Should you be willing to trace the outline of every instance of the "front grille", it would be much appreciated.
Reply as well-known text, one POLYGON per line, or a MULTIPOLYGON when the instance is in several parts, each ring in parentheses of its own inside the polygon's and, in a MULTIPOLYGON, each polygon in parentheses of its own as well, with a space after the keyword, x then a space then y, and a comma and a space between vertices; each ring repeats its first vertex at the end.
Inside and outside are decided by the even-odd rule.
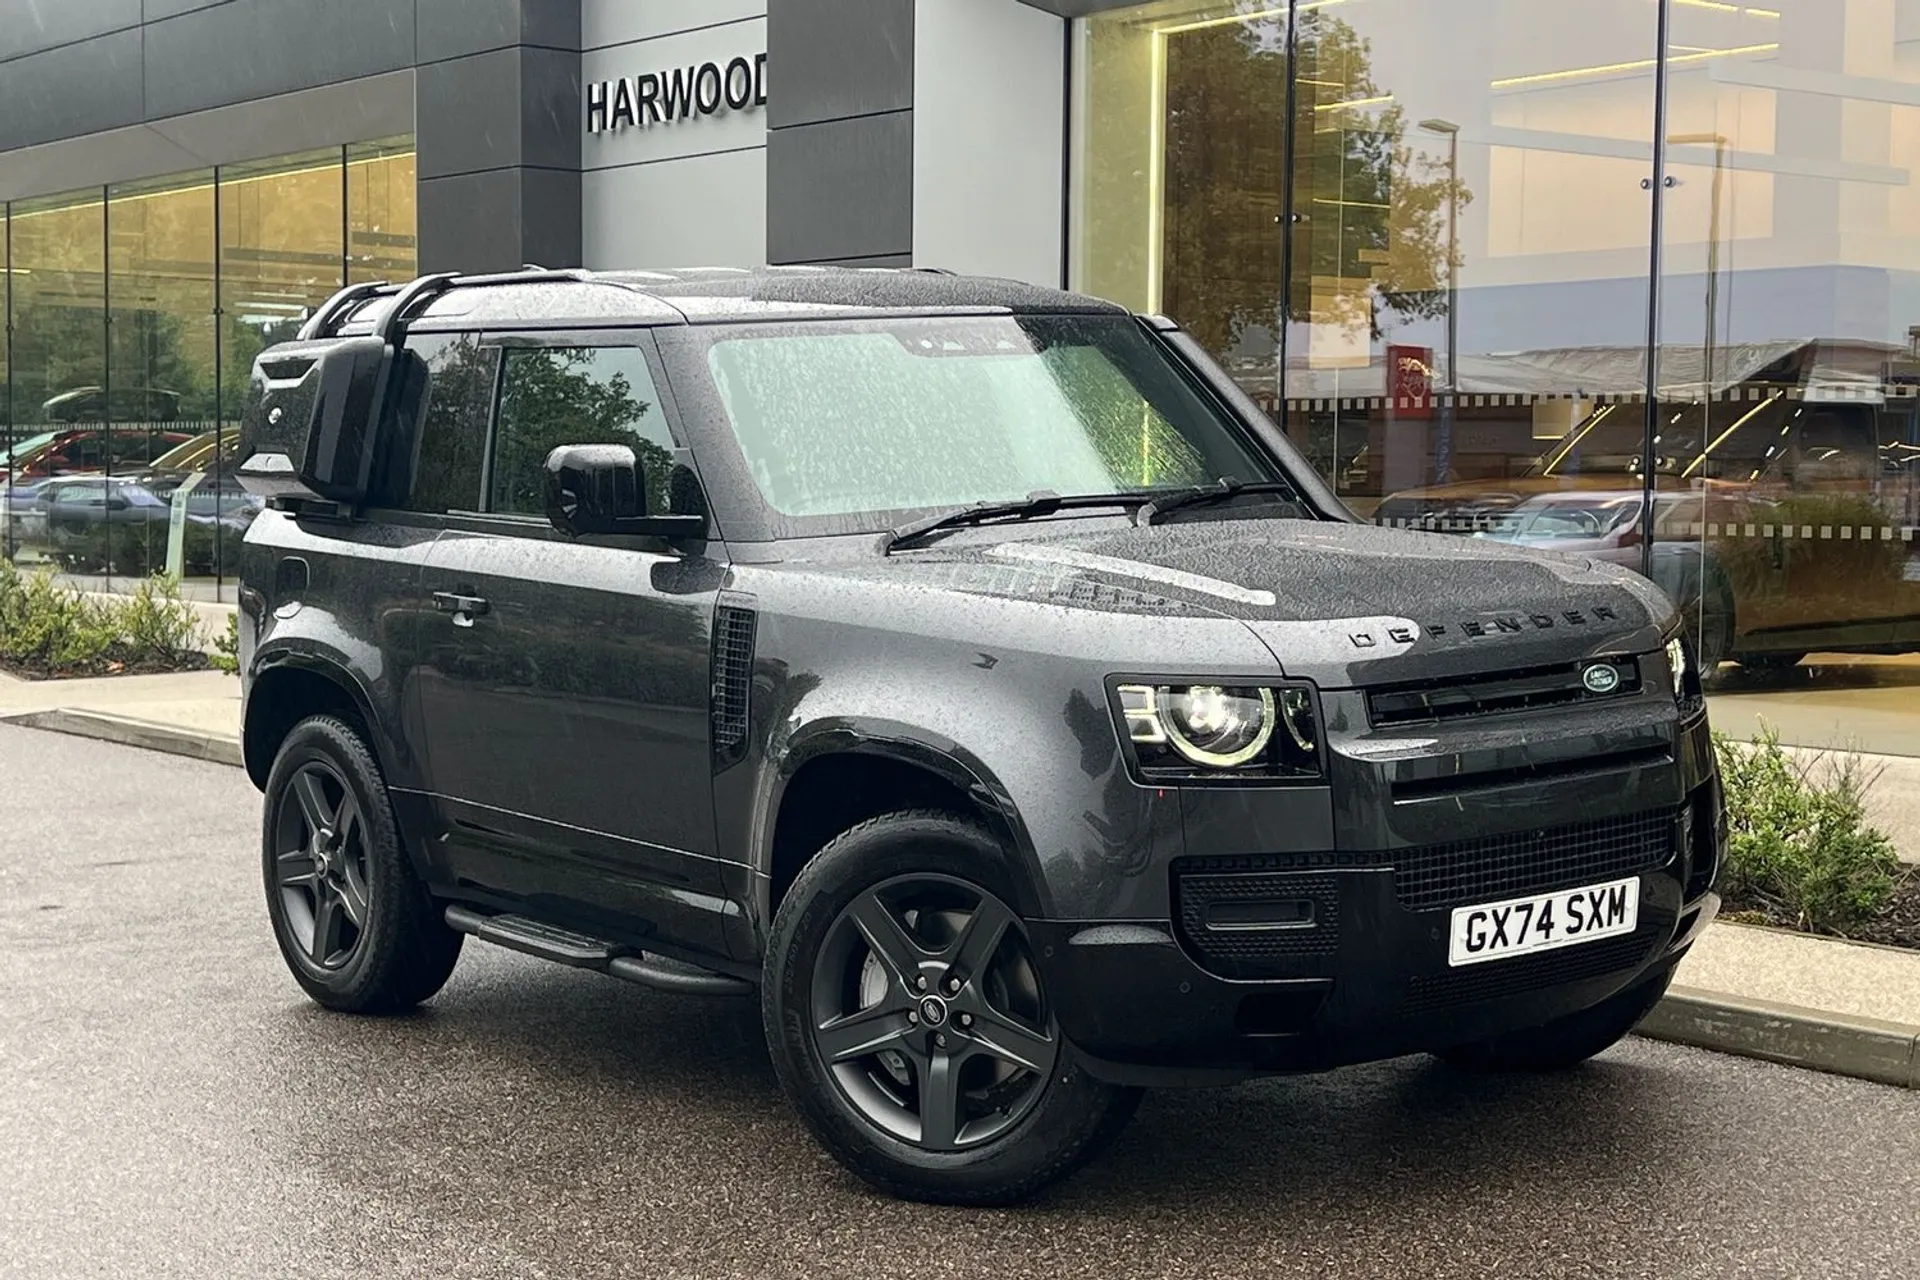
POLYGON ((1676 810, 1666 808, 1645 813, 1415 848, 1394 854, 1396 898, 1409 910, 1426 911, 1572 887, 1658 870, 1668 864, 1675 854, 1676 810))
POLYGON ((715 766, 726 767, 744 758, 749 729, 750 698, 756 616, 752 609, 724 604, 717 609, 712 642, 712 668, 711 731, 715 766))
POLYGON ((1599 662, 1564 663, 1516 671, 1383 687, 1369 691, 1370 722, 1376 726, 1432 723, 1479 716, 1530 711, 1585 702, 1607 701, 1636 694, 1642 686, 1638 663, 1633 657, 1619 657, 1599 662), (1588 670, 1596 665, 1612 667, 1616 683, 1604 693, 1593 692, 1584 681, 1588 670))
POLYGON ((1518 995, 1562 985, 1597 979, 1639 967, 1671 934, 1674 917, 1664 914, 1643 914, 1642 924, 1633 934, 1516 958, 1488 963, 1410 979, 1401 1004, 1406 1014, 1427 1014, 1462 1005, 1518 995))
POLYGON ((1183 942, 1202 967, 1222 977, 1245 979, 1288 976, 1298 971, 1285 962, 1332 955, 1338 947, 1340 924, 1338 882, 1333 874, 1254 872, 1204 873, 1176 869, 1173 879, 1176 918, 1183 942), (1267 925, 1243 923, 1264 916, 1280 917, 1282 904, 1307 904, 1309 909, 1297 923, 1267 925))

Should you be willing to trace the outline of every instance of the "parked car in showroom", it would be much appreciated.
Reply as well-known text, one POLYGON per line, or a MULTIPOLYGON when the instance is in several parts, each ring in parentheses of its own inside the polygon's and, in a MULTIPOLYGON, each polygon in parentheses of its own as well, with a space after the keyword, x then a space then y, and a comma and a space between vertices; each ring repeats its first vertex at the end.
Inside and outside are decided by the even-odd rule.
POLYGON ((253 367, 238 474, 268 505, 246 533, 240 594, 244 763, 265 797, 261 866, 268 921, 294 981, 325 1008, 369 1014, 407 1010, 442 987, 469 937, 666 991, 754 996, 784 1091, 823 1147, 861 1178, 899 1196, 972 1205, 1018 1201, 1073 1171, 1123 1128, 1144 1086, 1208 1083, 1428 1052, 1476 1071, 1567 1069, 1616 1043, 1652 1008, 1717 906, 1725 813, 1699 678, 1672 602, 1645 578, 1601 561, 1360 524, 1196 342, 1171 323, 1071 293, 924 271, 771 270, 445 276, 347 289, 253 367))
POLYGON ((46 552, 57 562, 78 572, 108 572, 142 576, 167 569, 171 528, 176 501, 183 506, 182 573, 200 577, 237 564, 240 540, 264 504, 239 484, 232 470, 239 432, 208 432, 186 441, 132 476, 67 477, 48 482, 40 500, 46 552))
POLYGON ((7 548, 16 556, 22 549, 35 554, 47 552, 45 496, 50 482, 59 478, 124 473, 147 467, 160 456, 192 439, 186 432, 145 427, 106 428, 86 427, 49 430, 20 442, 0 456, 0 528, 7 548))

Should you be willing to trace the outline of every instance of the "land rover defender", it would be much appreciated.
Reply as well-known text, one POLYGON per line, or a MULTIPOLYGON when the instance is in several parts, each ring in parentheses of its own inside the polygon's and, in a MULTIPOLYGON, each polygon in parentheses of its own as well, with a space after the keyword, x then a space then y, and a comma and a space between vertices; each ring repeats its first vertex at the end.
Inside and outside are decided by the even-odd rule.
POLYGON ((757 997, 778 1077, 816 1138, 855 1174, 902 1197, 975 1204, 1017 1201, 1073 1170, 1122 1127, 1144 1086, 1222 1081, 1428 1052, 1472 1070, 1569 1068, 1615 1043, 1662 997, 1677 961, 1717 910, 1724 813, 1699 678, 1672 603, 1644 578, 1601 561, 1359 524, 1232 381, 1173 323, 1065 292, 931 271, 795 269, 604 273, 538 271, 349 287, 255 363, 238 473, 267 506, 245 536, 241 601, 245 763, 265 795, 262 862, 270 921, 293 977, 322 1006, 361 1014, 406 1009, 439 991, 468 936, 670 992, 757 997))

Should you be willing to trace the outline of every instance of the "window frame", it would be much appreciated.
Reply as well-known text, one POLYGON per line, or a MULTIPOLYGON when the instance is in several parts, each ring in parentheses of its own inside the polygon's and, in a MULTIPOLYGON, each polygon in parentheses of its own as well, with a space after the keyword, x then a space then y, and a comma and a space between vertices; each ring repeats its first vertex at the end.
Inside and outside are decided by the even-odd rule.
POLYGON ((495 331, 481 334, 481 347, 494 346, 500 351, 483 455, 481 509, 477 512, 490 522, 534 526, 552 531, 547 516, 494 511, 494 482, 510 352, 514 350, 631 349, 638 351, 652 383, 653 397, 676 455, 692 451, 677 416, 661 360, 650 328, 495 331))
MULTIPOLYGON (((659 407, 677 454, 694 456, 652 328, 641 326, 551 329, 514 329, 486 328, 457 322, 409 325, 401 337, 402 348, 414 337, 471 337, 479 348, 498 350, 485 412, 481 474, 473 508, 432 513, 389 504, 369 505, 361 513, 364 518, 413 527, 494 534, 544 540, 564 539, 544 515, 496 513, 489 510, 508 350, 515 348, 633 348, 640 351, 654 384, 659 407)), ((657 550, 663 539, 644 535, 589 535, 576 541, 657 550)), ((717 537, 718 519, 709 506, 710 536, 717 537)))

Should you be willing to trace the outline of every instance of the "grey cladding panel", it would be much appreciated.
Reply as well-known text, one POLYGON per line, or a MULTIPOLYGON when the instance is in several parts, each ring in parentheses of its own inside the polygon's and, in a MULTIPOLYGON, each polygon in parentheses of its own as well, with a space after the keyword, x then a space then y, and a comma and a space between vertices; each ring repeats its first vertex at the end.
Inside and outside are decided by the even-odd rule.
POLYGON ((520 50, 508 49, 421 66, 416 73, 418 176, 423 180, 521 164, 520 111, 520 50))
POLYGON ((768 136, 768 261, 777 264, 808 263, 912 253, 913 156, 913 118, 910 110, 828 123, 773 130, 768 136))
POLYGON ((0 0, 0 59, 13 58, 139 25, 142 19, 141 0, 0 0))
POLYGON ((521 169, 521 242, 516 266, 531 262, 550 268, 576 267, 583 264, 582 224, 582 182, 580 173, 535 169, 521 169))
POLYGON ((581 0, 522 0, 522 23, 521 42, 527 45, 566 50, 580 50, 582 31, 581 0))
POLYGON ((772 129, 909 108, 913 104, 914 0, 768 0, 769 125, 772 129))
POLYGON ((522 162, 529 165, 578 170, 581 163, 582 134, 581 115, 581 60, 578 53, 529 47, 520 51, 519 92, 522 162))
POLYGON ((414 64, 414 0, 252 0, 198 11, 146 27, 146 111, 150 119, 396 70, 414 64))
POLYGON ((193 11, 236 2, 236 0, 144 0, 144 17, 147 22, 154 22, 193 11))
POLYGON ((134 28, 0 64, 0 151, 137 123, 141 120, 141 30, 134 28))
POLYGON ((483 272, 514 269, 525 263, 520 208, 522 170, 501 169, 454 177, 419 180, 417 191, 420 270, 424 273, 448 271, 483 272))
POLYGON ((521 41, 523 0, 417 0, 418 59, 422 64, 519 45, 521 41))

